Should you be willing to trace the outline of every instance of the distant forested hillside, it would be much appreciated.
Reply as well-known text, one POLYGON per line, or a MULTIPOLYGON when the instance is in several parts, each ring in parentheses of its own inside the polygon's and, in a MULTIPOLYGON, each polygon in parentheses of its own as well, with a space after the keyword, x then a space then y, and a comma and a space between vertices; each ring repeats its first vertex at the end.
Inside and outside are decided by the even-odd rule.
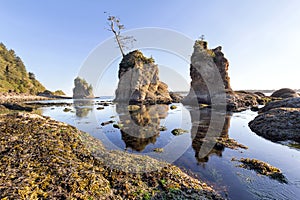
POLYGON ((35 75, 31 72, 27 72, 25 67, 20 57, 19 57, 15 54, 14 50, 8 50, 4 44, 0 42, 0 92, 12 92, 25 93, 36 94, 36 93, 45 91, 45 87, 37 80, 36 79, 35 75))

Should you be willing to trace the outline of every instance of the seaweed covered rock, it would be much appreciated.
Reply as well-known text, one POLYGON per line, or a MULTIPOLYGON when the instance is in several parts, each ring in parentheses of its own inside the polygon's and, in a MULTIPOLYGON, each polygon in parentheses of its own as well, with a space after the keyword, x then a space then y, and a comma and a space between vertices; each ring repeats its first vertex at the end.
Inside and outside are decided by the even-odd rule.
POLYGON ((175 197, 179 199, 222 199, 212 189, 204 183, 185 174, 179 168, 146 156, 130 154, 119 151, 106 151, 102 143, 88 134, 80 131, 75 128, 64 123, 58 122, 46 117, 34 114, 17 114, 0 115, 0 198, 3 199, 174 199, 175 197), (135 171, 131 169, 136 169, 141 171, 135 171))
POLYGON ((296 91, 289 88, 281 88, 283 89, 276 90, 276 91, 272 93, 271 97, 284 98, 299 97, 299 96, 296 91))
POLYGON ((159 73, 158 66, 154 63, 154 59, 145 57, 140 51, 136 50, 131 52, 124 56, 119 66, 119 80, 118 87, 115 94, 116 94, 115 101, 120 102, 124 102, 132 104, 139 103, 150 103, 148 104, 157 103, 169 103, 173 101, 169 93, 167 85, 159 80, 159 73))
POLYGON ((0 150, 1 154, 0 161, 0 198, 17 199, 70 199, 74 198, 79 199, 87 199, 91 197, 98 199, 104 199, 109 197, 111 193, 109 182, 102 175, 103 169, 97 160, 94 159, 81 141, 80 137, 85 137, 84 134, 73 127, 67 125, 35 114, 13 114, 0 117, 0 150))
POLYGON ((83 79, 79 77, 77 77, 76 79, 75 77, 74 84, 75 86, 73 90, 73 97, 74 99, 78 99, 93 98, 94 97, 93 92, 93 90, 92 85, 90 85, 83 79))
POLYGON ((278 181, 282 183, 287 183, 287 181, 286 177, 282 174, 281 170, 265 162, 255 159, 246 158, 242 158, 238 160, 233 158, 232 161, 238 161, 242 163, 238 166, 247 169, 256 171, 258 174, 267 176, 278 181))

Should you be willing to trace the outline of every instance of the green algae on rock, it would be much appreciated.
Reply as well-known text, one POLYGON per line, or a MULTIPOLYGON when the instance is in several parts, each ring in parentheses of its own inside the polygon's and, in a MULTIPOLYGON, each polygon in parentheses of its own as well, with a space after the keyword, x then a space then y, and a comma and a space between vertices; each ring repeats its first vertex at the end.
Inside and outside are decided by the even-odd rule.
POLYGON ((176 109, 178 107, 175 105, 171 105, 170 108, 172 110, 176 109))
POLYGON ((248 147, 244 145, 239 143, 235 140, 231 138, 221 137, 220 137, 215 141, 219 144, 223 145, 228 148, 233 149, 237 149, 239 148, 244 149, 248 149, 248 147))
POLYGON ((142 199, 146 197, 152 199, 163 199, 175 197, 182 199, 221 199, 212 189, 204 183, 185 174, 178 168, 167 163, 161 162, 147 156, 129 154, 125 152, 105 150, 101 142, 88 134, 84 133, 69 125, 39 115, 26 113, 17 113, 13 114, 0 116, 0 150, 1 154, 0 161, 0 194, 1 198, 15 199, 142 199), (165 185, 160 184, 160 180, 165 180, 165 185))
POLYGON ((74 128, 65 124, 34 114, 13 114, 9 115, 1 116, 0 129, 1 134, 0 138, 1 148, 0 171, 1 177, 0 181, 1 189, 1 197, 7 197, 13 199, 68 198, 87 199, 90 197, 98 198, 109 197, 111 192, 109 183, 102 175, 103 168, 99 167, 99 162, 92 157, 79 138, 81 132, 74 128))
POLYGON ((243 163, 237 166, 247 169, 253 170, 258 173, 258 174, 267 176, 278 181, 282 183, 287 183, 287 179, 285 177, 282 173, 281 170, 265 162, 255 159, 246 158, 242 158, 238 160, 233 158, 232 161, 237 161, 243 163))
POLYGON ((189 131, 185 130, 182 129, 178 128, 176 128, 178 129, 174 129, 170 132, 175 136, 182 135, 183 133, 187 133, 189 131))
POLYGON ((138 105, 129 105, 128 107, 128 111, 136 111, 141 109, 142 108, 138 105))
POLYGON ((120 129, 125 125, 118 123, 120 124, 113 124, 114 129, 115 128, 120 129))
POLYGON ((73 109, 69 108, 64 108, 63 112, 64 111, 65 112, 69 112, 73 109))
POLYGON ((162 148, 154 148, 153 151, 159 153, 165 152, 164 151, 164 149, 162 148))
POLYGON ((167 127, 163 126, 160 126, 159 129, 159 131, 167 131, 167 127))

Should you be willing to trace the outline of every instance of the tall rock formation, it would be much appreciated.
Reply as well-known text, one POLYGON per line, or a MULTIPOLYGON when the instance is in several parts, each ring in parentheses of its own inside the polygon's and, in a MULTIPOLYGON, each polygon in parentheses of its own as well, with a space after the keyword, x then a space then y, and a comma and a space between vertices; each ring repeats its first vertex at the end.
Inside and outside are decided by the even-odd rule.
POLYGON ((194 51, 191 57, 190 72, 191 79, 192 79, 190 91, 186 98, 185 97, 184 102, 189 102, 196 98, 199 103, 211 104, 211 97, 219 92, 233 93, 230 84, 230 79, 228 75, 228 69, 229 63, 222 52, 222 47, 218 47, 211 50, 207 48, 207 42, 202 40, 197 40, 194 45, 194 51), (216 80, 220 78, 221 75, 222 82, 219 87, 217 91, 209 90, 208 85, 214 85, 216 80))
POLYGON ((73 90, 73 97, 74 99, 78 99, 93 98, 94 97, 93 93, 93 89, 91 85, 90 85, 83 79, 79 77, 77 77, 76 79, 75 77, 74 84, 75 86, 73 90))
POLYGON ((131 104, 140 103, 150 104, 159 103, 170 103, 172 100, 169 93, 167 84, 164 83, 159 80, 159 73, 158 66, 154 63, 154 59, 145 57, 140 51, 136 50, 131 52, 124 56, 119 66, 119 75, 118 73, 119 80, 118 87, 115 94, 115 101, 119 102, 123 102, 131 104))
POLYGON ((261 97, 257 95, 249 93, 237 93, 232 90, 230 83, 230 79, 228 73, 229 62, 224 56, 222 52, 222 47, 220 46, 214 49, 208 49, 208 45, 206 41, 200 40, 196 40, 194 47, 194 51, 191 57, 190 74, 192 80, 191 85, 190 91, 183 101, 183 103, 190 104, 193 102, 208 104, 212 104, 212 98, 218 99, 225 99, 220 101, 222 104, 226 104, 226 109, 232 111, 236 111, 240 110, 244 108, 258 104, 257 102, 261 97))

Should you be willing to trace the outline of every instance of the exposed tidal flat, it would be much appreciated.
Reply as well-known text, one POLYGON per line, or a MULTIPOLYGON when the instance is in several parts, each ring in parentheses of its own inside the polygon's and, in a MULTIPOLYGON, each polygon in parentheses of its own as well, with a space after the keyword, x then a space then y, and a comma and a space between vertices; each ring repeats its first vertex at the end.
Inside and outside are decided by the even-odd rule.
MULTIPOLYGON (((248 110, 236 113, 227 113, 224 126, 219 137, 205 137, 210 123, 211 113, 211 108, 203 108, 198 111, 191 107, 177 103, 170 105, 160 105, 140 106, 138 110, 130 111, 129 107, 111 103, 111 98, 103 99, 77 100, 56 100, 44 101, 45 105, 50 102, 50 106, 44 106, 39 109, 42 114, 74 126, 101 141, 110 154, 104 155, 127 155, 138 156, 147 163, 158 160, 171 163, 195 178, 205 182, 216 190, 223 198, 234 199, 296 199, 300 193, 300 177, 298 170, 300 153, 295 142, 273 142, 261 137, 250 130, 248 123, 256 117, 258 113, 248 110), (200 155, 207 141, 211 141, 215 143, 205 156, 200 155), (62 102, 69 103, 69 106, 54 106, 54 102, 62 104, 62 102), (104 109, 98 110, 99 104, 107 103, 104 109), (182 130, 182 134, 171 134, 176 129, 182 130), (176 109, 170 109, 172 105, 176 105, 176 109), (71 111, 64 112, 65 107, 71 111), (275 176, 271 175, 273 170, 275 176), (200 114, 200 118, 195 116, 200 114)), ((129 172, 151 171, 155 165, 151 164, 145 165, 138 165, 121 157, 102 156, 109 165, 118 170, 129 172)))
POLYGON ((201 107, 200 110, 177 103, 170 105, 161 104, 145 106, 141 106, 137 109, 112 103, 110 98, 103 99, 67 100, 50 100, 27 103, 18 103, 25 107, 30 106, 39 109, 32 111, 43 115, 15 112, 11 114, 1 116, 1 194, 15 198, 37 198, 41 197, 96 199, 103 198, 122 199, 206 199, 296 199, 300 193, 300 177, 298 171, 300 153, 295 142, 273 142, 263 138, 252 132, 248 126, 249 122, 257 116, 257 112, 248 110, 236 113, 227 113, 222 131, 218 137, 206 137, 211 117, 211 109, 201 107), (216 142, 204 157, 200 155, 207 141, 216 142), (105 104, 102 109, 96 109, 105 104), (171 132, 181 132, 175 135, 171 132))
MULTIPOLYGON (((222 199, 212 188, 202 181, 191 177, 175 166, 165 162, 159 161, 148 156, 130 154, 126 152, 107 150, 100 140, 65 123, 54 120, 52 118, 29 112, 12 111, 2 108, 5 114, 0 115, 0 149, 1 153, 0 162, 0 199, 125 199, 222 199)), ((54 106, 43 108, 57 111, 62 108, 62 114, 69 118, 61 104, 54 106)), ((83 119, 92 107, 80 104, 80 108, 89 110, 79 112, 83 119)), ((72 103, 68 103, 72 110, 74 108, 72 103)))

